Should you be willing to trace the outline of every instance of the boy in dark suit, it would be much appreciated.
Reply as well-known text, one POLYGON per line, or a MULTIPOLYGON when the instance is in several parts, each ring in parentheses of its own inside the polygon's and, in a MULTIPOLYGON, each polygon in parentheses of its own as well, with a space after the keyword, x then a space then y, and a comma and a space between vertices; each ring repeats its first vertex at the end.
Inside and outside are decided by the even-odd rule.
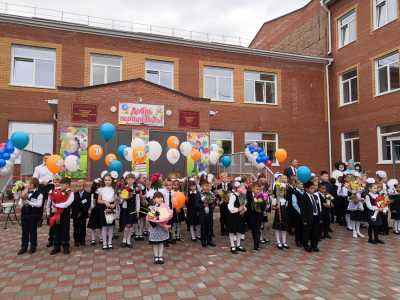
POLYGON ((85 185, 85 181, 79 180, 77 184, 77 190, 74 195, 74 201, 72 205, 73 232, 74 241, 75 247, 85 246, 86 234, 86 221, 88 217, 88 212, 90 207, 91 201, 91 193, 86 190, 85 185))

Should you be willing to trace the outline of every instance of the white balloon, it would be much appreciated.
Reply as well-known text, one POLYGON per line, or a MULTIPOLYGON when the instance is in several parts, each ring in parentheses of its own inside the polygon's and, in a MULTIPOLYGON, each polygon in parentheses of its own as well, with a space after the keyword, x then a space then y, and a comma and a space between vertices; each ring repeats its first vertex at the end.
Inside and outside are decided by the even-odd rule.
POLYGON ((133 152, 131 147, 128 147, 124 149, 124 156, 125 160, 129 161, 130 162, 132 161, 133 157, 133 152))
POLYGON ((64 163, 66 170, 71 172, 75 172, 78 170, 79 170, 80 165, 79 158, 75 155, 70 155, 65 158, 64 163))
POLYGON ((263 163, 257 163, 256 166, 256 168, 260 170, 265 168, 265 164, 263 163))
POLYGON ((138 138, 134 138, 131 144, 131 147, 134 149, 139 147, 143 147, 145 146, 145 142, 142 139, 138 138))
POLYGON ((181 143, 179 148, 180 148, 181 153, 186 157, 190 155, 193 147, 191 143, 186 141, 181 143))
POLYGON ((119 176, 117 171, 111 171, 110 174, 113 179, 118 179, 119 176))
POLYGON ((171 148, 173 149, 169 149, 166 155, 168 161, 173 165, 174 165, 179 161, 180 157, 180 153, 177 149, 171 148))
POLYGON ((155 161, 158 160, 162 153, 162 148, 159 142, 155 141, 150 141, 148 144, 148 148, 149 148, 148 152, 148 156, 151 161, 155 161))
POLYGON ((219 154, 218 152, 214 151, 210 153, 209 158, 209 162, 213 165, 217 164, 219 160, 220 155, 219 154))
POLYGON ((219 146, 216 144, 211 144, 210 147, 210 152, 218 152, 219 146))

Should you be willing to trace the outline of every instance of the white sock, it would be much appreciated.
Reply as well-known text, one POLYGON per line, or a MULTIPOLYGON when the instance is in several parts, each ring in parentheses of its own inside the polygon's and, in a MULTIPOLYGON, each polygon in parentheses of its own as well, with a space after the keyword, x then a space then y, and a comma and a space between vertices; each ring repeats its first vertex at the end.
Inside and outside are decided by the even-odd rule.
POLYGON ((240 233, 236 235, 236 243, 237 247, 240 247, 241 243, 241 239, 242 233, 241 235, 240 233))
POLYGON ((229 237, 230 243, 231 248, 234 248, 235 246, 235 234, 231 233, 229 233, 229 237))
POLYGON ((134 227, 130 226, 129 225, 126 239, 126 243, 129 245, 131 245, 131 238, 133 230, 133 228, 134 227))
POLYGON ((153 247, 153 253, 154 257, 158 257, 158 244, 154 244, 153 247))
POLYGON ((91 229, 91 239, 92 241, 96 241, 96 230, 95 229, 91 229))
POLYGON ((190 230, 191 238, 194 239, 196 238, 195 231, 195 226, 194 225, 190 225, 190 230))
POLYGON ((201 234, 201 226, 200 225, 196 225, 195 228, 196 232, 196 236, 200 236, 201 234))
POLYGON ((350 218, 350 214, 346 214, 345 217, 347 228, 351 229, 352 227, 352 222, 350 218))
POLYGON ((287 244, 286 239, 287 234, 286 231, 281 231, 282 237, 282 241, 285 246, 287 244))
POLYGON ((113 234, 114 230, 114 226, 108 226, 108 245, 112 245, 113 234))
POLYGON ((280 231, 279 230, 275 230, 275 235, 277 244, 280 245, 281 245, 280 236, 280 231))
POLYGON ((108 230, 107 226, 103 226, 102 229, 102 234, 103 246, 107 247, 105 246, 109 245, 107 243, 107 230, 108 230))
POLYGON ((163 242, 162 244, 161 242, 159 245, 159 257, 163 258, 164 246, 163 242))
POLYGON ((145 219, 143 218, 139 218, 138 223, 138 230, 139 236, 143 236, 144 226, 145 219))

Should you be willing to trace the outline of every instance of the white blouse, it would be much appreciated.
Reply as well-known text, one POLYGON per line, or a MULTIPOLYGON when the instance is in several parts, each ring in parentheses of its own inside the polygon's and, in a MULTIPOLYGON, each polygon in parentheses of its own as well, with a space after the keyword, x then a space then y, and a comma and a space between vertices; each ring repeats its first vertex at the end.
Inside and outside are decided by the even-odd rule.
POLYGON ((113 188, 111 187, 103 187, 98 190, 98 194, 101 195, 101 199, 105 202, 111 203, 115 201, 115 192, 113 188))

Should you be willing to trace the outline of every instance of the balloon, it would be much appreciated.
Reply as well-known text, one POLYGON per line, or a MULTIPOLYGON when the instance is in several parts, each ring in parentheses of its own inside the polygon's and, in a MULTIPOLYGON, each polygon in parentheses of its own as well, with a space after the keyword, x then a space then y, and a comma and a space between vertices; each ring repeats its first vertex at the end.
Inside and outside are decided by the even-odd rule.
POLYGON ((191 158, 195 161, 197 161, 201 159, 201 152, 197 149, 192 149, 191 154, 191 158))
POLYGON ((177 163, 179 161, 180 157, 180 152, 176 149, 169 149, 167 152, 166 156, 168 161, 169 162, 173 165, 177 163))
POLYGON ((172 207, 176 209, 180 209, 184 207, 185 206, 186 198, 184 194, 185 193, 179 192, 174 192, 172 199, 172 207))
POLYGON ((4 159, 0 159, 0 168, 2 168, 6 165, 6 161, 4 159))
POLYGON ((148 152, 148 156, 151 161, 155 161, 158 160, 162 153, 162 148, 159 142, 155 141, 150 141, 148 144, 148 148, 149 148, 148 152))
POLYGON ((219 148, 220 147, 216 144, 211 144, 210 147, 210 152, 217 152, 219 148))
POLYGON ((106 155, 105 158, 105 163, 108 167, 109 166, 111 161, 117 160, 117 158, 115 154, 111 153, 110 153, 106 155))
POLYGON ((145 146, 141 147, 134 148, 133 153, 133 160, 135 163, 136 164, 144 164, 146 160, 147 156, 146 158, 145 146))
POLYGON ((64 164, 64 162, 61 156, 53 154, 54 155, 49 156, 46 163, 47 167, 51 173, 56 174, 63 170, 64 164))
POLYGON ((75 139, 72 139, 64 141, 64 150, 65 150, 70 153, 75 153, 78 149, 78 144, 75 139))
POLYGON ((102 137, 106 142, 110 140, 115 136, 116 130, 115 126, 113 124, 109 123, 103 123, 100 128, 100 133, 102 137))
POLYGON ((3 150, 5 148, 6 144, 7 143, 0 143, 0 150, 3 150))
POLYGON ((119 145, 117 149, 117 153, 120 158, 124 158, 124 151, 128 146, 121 144, 123 145, 119 145))
POLYGON ((115 160, 110 161, 108 167, 108 171, 111 172, 115 171, 116 172, 119 174, 121 174, 123 169, 123 167, 122 163, 118 160, 115 159, 115 160))
POLYGON ((231 164, 231 157, 226 155, 224 156, 223 156, 221 161, 223 166, 226 168, 230 166, 231 164))
POLYGON ((4 151, 11 154, 15 151, 15 148, 13 144, 9 141, 10 142, 7 142, 4 148, 4 151))
POLYGON ((179 147, 182 154, 183 155, 186 157, 187 157, 191 154, 193 147, 191 143, 186 141, 180 144, 180 147, 179 147))
POLYGON ((79 170, 80 164, 79 158, 75 155, 69 155, 65 158, 64 162, 66 170, 71 172, 75 172, 79 170))
POLYGON ((214 151, 210 153, 209 160, 212 165, 213 165, 217 164, 220 156, 218 155, 220 154, 214 151))
POLYGON ((11 137, 11 141, 14 146, 15 147, 21 150, 23 150, 29 143, 29 136, 27 133, 23 132, 14 132, 11 137))
POLYGON ((89 158, 92 160, 96 161, 100 160, 103 154, 103 150, 101 146, 96 144, 92 145, 91 145, 88 150, 89 158))
POLYGON ((263 163, 257 163, 256 166, 256 168, 260 170, 265 168, 265 164, 263 163))
POLYGON ((287 151, 285 149, 281 148, 276 151, 275 156, 278 162, 283 163, 287 158, 287 151))
POLYGON ((134 138, 131 144, 131 146, 134 150, 134 148, 145 147, 145 143, 142 139, 138 138, 134 138))
POLYGON ((8 152, 4 152, 2 155, 3 159, 7 161, 8 160, 9 160, 11 156, 10 155, 8 152))
POLYGON ((133 152, 131 147, 127 147, 124 149, 124 153, 123 156, 125 159, 126 160, 130 162, 132 161, 133 157, 133 152))
POLYGON ((311 178, 311 170, 306 166, 302 166, 297 169, 297 178, 303 183, 304 183, 308 182, 311 178))
POLYGON ((267 160, 266 163, 266 164, 268 167, 272 166, 272 161, 271 160, 267 160))
POLYGON ((167 146, 172 149, 176 149, 178 147, 179 143, 180 143, 178 138, 175 136, 170 136, 169 138, 168 136, 167 142, 167 146))

